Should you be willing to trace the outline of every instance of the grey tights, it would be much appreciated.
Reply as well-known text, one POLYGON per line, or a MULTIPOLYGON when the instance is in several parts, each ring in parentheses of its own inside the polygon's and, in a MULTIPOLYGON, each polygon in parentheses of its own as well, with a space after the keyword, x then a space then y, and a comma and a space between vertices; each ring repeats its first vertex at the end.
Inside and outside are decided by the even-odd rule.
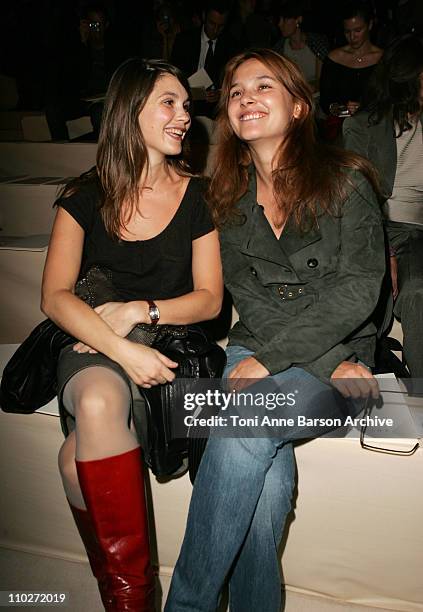
POLYGON ((96 366, 82 370, 72 377, 64 389, 63 402, 68 412, 75 417, 75 429, 66 439, 59 452, 59 467, 66 495, 72 505, 82 509, 86 508, 79 484, 76 469, 75 460, 84 461, 100 459, 124 453, 137 447, 138 443, 135 435, 129 428, 129 413, 131 401, 131 394, 127 382, 115 371, 105 367, 96 366))

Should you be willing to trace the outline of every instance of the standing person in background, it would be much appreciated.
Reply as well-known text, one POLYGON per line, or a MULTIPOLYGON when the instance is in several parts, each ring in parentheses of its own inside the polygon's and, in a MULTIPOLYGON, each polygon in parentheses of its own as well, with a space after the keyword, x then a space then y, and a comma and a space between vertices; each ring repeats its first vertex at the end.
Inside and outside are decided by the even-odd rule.
MULTIPOLYGON (((377 302, 385 269, 384 237, 373 168, 363 157, 319 143, 315 137, 312 94, 297 65, 271 50, 250 50, 235 57, 226 66, 218 124, 218 148, 208 196, 220 233, 225 283, 232 295, 240 320, 230 332, 225 374, 230 388, 238 391, 270 376, 277 389, 299 389, 298 415, 321 404, 326 408, 332 392, 328 379, 338 383, 346 396, 360 397, 377 392, 377 382, 364 364, 372 366, 376 331, 370 319, 377 302)), ((183 546, 173 576, 165 612, 216 611, 224 581, 229 577, 231 611, 279 612, 281 603, 280 559, 278 552, 294 486, 295 464, 291 440, 296 436, 309 437, 293 426, 282 436, 262 436, 222 438, 215 435, 210 437, 195 481, 183 546)))
POLYGON ((325 36, 320 34, 309 32, 304 32, 302 28, 304 12, 303 6, 297 0, 290 0, 281 6, 278 13, 279 19, 279 29, 281 33, 281 38, 272 49, 295 62, 301 69, 305 78, 314 91, 319 91, 319 85, 322 63, 329 51, 328 42, 325 36))
POLYGON ((201 68, 205 69, 213 83, 207 92, 205 101, 198 101, 194 108, 195 114, 203 114, 210 117, 214 116, 217 102, 219 98, 219 91, 221 80, 221 74, 226 63, 235 51, 233 43, 226 34, 225 29, 229 13, 228 3, 223 0, 208 0, 203 15, 203 26, 179 33, 174 43, 171 59, 172 63, 185 73, 187 78, 201 68))
POLYGON ((107 611, 150 612, 154 610, 154 580, 150 563, 147 516, 140 446, 130 423, 131 407, 138 394, 138 386, 148 388, 174 380, 177 363, 129 335, 139 323, 149 324, 153 335, 162 324, 185 325, 217 317, 221 307, 222 285, 218 237, 202 196, 204 182, 190 173, 182 153, 183 143, 191 122, 189 85, 179 70, 166 62, 134 58, 121 65, 112 77, 105 103, 104 119, 99 138, 96 167, 68 185, 59 198, 42 284, 42 309, 50 319, 78 341, 60 352, 57 378, 58 398, 63 430, 67 436, 59 454, 59 466, 65 491, 107 611), (75 294, 75 283, 99 267, 108 270, 119 301, 109 301, 93 309, 75 294))
POLYGON ((228 25, 228 32, 230 36, 234 38, 239 49, 247 48, 252 46, 256 46, 255 43, 257 25, 257 21, 255 13, 256 0, 238 0, 234 3, 234 7, 231 13, 228 25))
MULTIPOLYGON (((344 33, 347 40, 347 45, 332 50, 324 61, 321 73, 320 86, 320 106, 325 113, 337 115, 337 109, 330 105, 339 105, 347 108, 345 112, 351 115, 358 110, 365 87, 372 73, 382 54, 382 50, 371 43, 370 36, 372 25, 372 16, 369 8, 361 2, 350 2, 343 11, 343 21, 344 33)), ((332 137, 340 134, 342 122, 340 118, 333 127, 332 137)))
POLYGON ((56 72, 48 91, 45 110, 47 122, 51 133, 52 140, 69 140, 69 135, 66 121, 89 114, 92 123, 94 138, 98 138, 100 128, 103 105, 102 101, 90 101, 89 98, 105 94, 111 75, 124 58, 109 29, 110 25, 106 11, 101 3, 94 3, 85 7, 79 22, 78 40, 67 39, 56 63, 56 72))
POLYGON ((398 0, 394 9, 394 17, 398 30, 398 34, 413 33, 422 36, 423 34, 423 3, 419 0, 398 0))
POLYGON ((393 313, 401 320, 403 332, 403 346, 405 361, 412 377, 423 379, 423 345, 421 339, 423 332, 423 133, 423 43, 421 39, 410 34, 392 42, 386 49, 380 63, 375 69, 363 102, 363 110, 345 121, 343 131, 345 148, 367 157, 379 171, 385 199, 384 214, 390 249, 391 274, 393 295, 396 300, 393 313))
POLYGON ((180 27, 175 15, 174 9, 170 3, 166 2, 156 9, 150 19, 145 19, 142 30, 139 42, 137 55, 143 57, 161 59, 169 61, 171 56, 174 42, 177 35, 180 31, 180 27))

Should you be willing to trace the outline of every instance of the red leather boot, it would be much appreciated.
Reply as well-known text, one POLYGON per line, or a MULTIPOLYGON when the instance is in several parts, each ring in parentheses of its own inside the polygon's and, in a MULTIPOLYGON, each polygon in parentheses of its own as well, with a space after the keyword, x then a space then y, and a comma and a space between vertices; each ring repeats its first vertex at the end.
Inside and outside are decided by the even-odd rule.
POLYGON ((93 461, 76 461, 79 482, 94 529, 100 552, 97 558, 103 557, 103 577, 99 582, 103 602, 108 612, 154 612, 154 579, 150 561, 147 516, 140 448, 136 448, 123 454, 93 461))
POLYGON ((77 528, 86 550, 88 558, 93 574, 97 580, 101 596, 105 609, 111 609, 114 600, 108 592, 108 587, 107 576, 105 572, 105 555, 101 549, 95 533, 93 524, 89 513, 85 510, 77 508, 68 501, 69 505, 77 528))

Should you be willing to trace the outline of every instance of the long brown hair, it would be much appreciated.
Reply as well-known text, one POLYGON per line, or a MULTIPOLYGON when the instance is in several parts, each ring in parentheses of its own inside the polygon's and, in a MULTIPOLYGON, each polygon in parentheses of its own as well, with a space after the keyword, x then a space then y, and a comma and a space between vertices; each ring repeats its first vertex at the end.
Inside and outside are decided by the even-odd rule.
POLYGON ((421 77, 423 70, 423 42, 422 38, 412 34, 406 34, 391 41, 384 51, 382 58, 373 71, 362 102, 362 107, 369 112, 369 125, 375 125, 392 114, 396 131, 396 137, 400 137, 404 132, 412 129, 413 125, 410 118, 422 113, 422 107, 420 99, 421 77))
MULTIPOLYGON (((131 58, 119 66, 111 78, 105 101, 96 159, 96 167, 67 185, 60 197, 66 197, 76 192, 82 184, 88 181, 99 181, 103 198, 100 204, 101 215, 108 233, 115 237, 119 236, 126 219, 130 218, 137 206, 141 177, 144 170, 148 171, 148 156, 143 136, 139 124, 139 116, 159 77, 168 74, 175 76, 191 97, 190 87, 187 80, 179 69, 169 63, 159 60, 146 60, 139 58, 131 58), (126 201, 129 207, 125 212, 125 219, 122 218, 122 205, 126 201)), ((186 159, 186 143, 184 139, 181 155, 167 159, 169 165, 179 174, 183 176, 191 175, 186 159)))
POLYGON ((316 221, 318 212, 332 212, 347 196, 347 179, 344 170, 348 168, 361 171, 378 193, 378 182, 376 172, 371 164, 360 156, 322 143, 317 140, 313 112, 312 92, 297 66, 291 61, 268 49, 253 49, 239 54, 228 62, 225 72, 217 121, 218 142, 212 175, 207 194, 207 198, 212 210, 216 224, 220 227, 237 215, 235 208, 237 201, 246 193, 248 185, 248 168, 252 161, 248 145, 236 136, 230 124, 227 110, 234 73, 241 64, 250 59, 256 59, 265 65, 290 94, 294 102, 300 104, 301 110, 298 118, 292 118, 274 158, 273 185, 275 198, 286 218, 292 217, 297 226, 303 230, 316 221))

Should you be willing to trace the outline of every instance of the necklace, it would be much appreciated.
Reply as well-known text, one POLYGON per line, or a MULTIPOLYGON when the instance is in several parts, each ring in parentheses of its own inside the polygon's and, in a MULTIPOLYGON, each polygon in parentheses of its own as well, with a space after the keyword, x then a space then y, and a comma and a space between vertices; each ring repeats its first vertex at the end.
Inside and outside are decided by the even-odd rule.
POLYGON ((363 63, 363 62, 370 51, 371 50, 365 49, 359 54, 354 54, 351 50, 350 52, 352 56, 354 62, 356 62, 360 64, 363 63))

